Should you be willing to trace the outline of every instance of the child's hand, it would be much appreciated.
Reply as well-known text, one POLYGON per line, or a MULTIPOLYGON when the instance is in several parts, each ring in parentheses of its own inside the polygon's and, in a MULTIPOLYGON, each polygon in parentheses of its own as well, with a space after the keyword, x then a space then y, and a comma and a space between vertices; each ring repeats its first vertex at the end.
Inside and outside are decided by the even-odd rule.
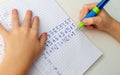
MULTIPOLYGON (((10 73, 7 75, 24 75, 28 70, 33 62, 42 51, 44 49, 45 41, 46 43, 46 38, 47 34, 45 33, 43 33, 39 38, 38 33, 39 23, 39 19, 38 17, 34 17, 33 21, 32 18, 32 13, 31 11, 27 11, 25 18, 22 24, 23 25, 20 25, 19 18, 18 19, 18 14, 17 10, 13 10, 12 13, 12 23, 13 27, 11 31, 7 31, 1 24, 0 27, 0 32, 2 35, 4 39, 5 43, 5 55, 1 68, 2 66, 2 70, 7 69, 4 71, 10 73)), ((3 75, 5 74, 0 74, 3 75)))
MULTIPOLYGON (((120 42, 120 23, 114 19, 103 9, 96 17, 84 19, 83 22, 86 26, 86 27, 90 28, 94 29, 92 28, 98 28, 96 29, 100 30, 104 31, 108 33, 114 37, 120 42)), ((84 5, 83 9, 82 9, 80 14, 81 20, 85 15, 86 17, 86 15, 93 7, 97 5, 97 3, 92 3, 94 4, 90 4, 84 5)))
MULTIPOLYGON (((87 25, 88 28, 94 28, 94 27, 90 25, 95 25, 95 29, 96 28, 100 30, 107 31, 107 28, 108 30, 110 26, 111 28, 111 24, 112 25, 114 20, 113 19, 107 12, 103 9, 96 17, 84 19, 83 22, 86 26, 87 25)), ((86 15, 93 7, 97 5, 97 3, 92 3, 94 4, 87 4, 83 6, 83 8, 80 13, 80 18, 82 19, 85 15, 86 17, 86 15)))

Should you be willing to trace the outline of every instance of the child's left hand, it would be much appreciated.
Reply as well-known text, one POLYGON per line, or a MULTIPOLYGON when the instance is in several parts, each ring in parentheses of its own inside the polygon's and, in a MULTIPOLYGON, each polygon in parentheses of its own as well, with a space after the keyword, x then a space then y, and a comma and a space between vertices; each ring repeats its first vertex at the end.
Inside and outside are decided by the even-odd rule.
POLYGON ((1 65, 0 66, 0 75, 25 75, 29 69, 31 65, 33 62, 42 51, 44 48, 44 47, 46 40, 47 33, 43 33, 39 38, 38 33, 39 23, 39 19, 38 17, 34 17, 33 21, 32 18, 32 12, 30 10, 28 11, 27 12, 24 20, 22 24, 23 25, 20 25, 19 18, 18 19, 18 14, 17 10, 14 9, 12 12, 12 29, 11 31, 7 31, 1 24, 0 27, 0 33, 3 37, 5 42, 5 56, 3 61, 1 65))

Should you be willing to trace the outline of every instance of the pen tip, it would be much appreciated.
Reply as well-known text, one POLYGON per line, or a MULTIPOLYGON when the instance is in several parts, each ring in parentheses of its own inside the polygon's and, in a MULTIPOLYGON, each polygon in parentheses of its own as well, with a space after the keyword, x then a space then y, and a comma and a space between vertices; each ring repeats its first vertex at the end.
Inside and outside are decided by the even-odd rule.
POLYGON ((84 28, 85 26, 81 21, 78 26, 78 28, 84 28))

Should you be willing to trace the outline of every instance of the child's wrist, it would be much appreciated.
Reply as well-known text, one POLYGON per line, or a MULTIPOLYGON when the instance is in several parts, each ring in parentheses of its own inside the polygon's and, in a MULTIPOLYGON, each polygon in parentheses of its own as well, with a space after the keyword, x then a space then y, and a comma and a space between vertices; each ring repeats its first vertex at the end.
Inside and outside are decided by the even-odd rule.
POLYGON ((110 34, 114 31, 112 30, 115 30, 117 26, 118 27, 120 24, 120 23, 114 19, 111 19, 111 21, 109 21, 109 25, 108 26, 104 31, 105 31, 110 34))
POLYGON ((117 21, 115 19, 111 26, 107 31, 107 33, 108 33, 115 38, 116 38, 116 41, 117 39, 120 43, 120 34, 119 36, 120 32, 120 23, 117 21))
POLYGON ((22 61, 19 63, 15 63, 10 60, 11 61, 7 60, 4 60, 0 66, 1 67, 0 70, 2 70, 2 73, 6 75, 8 74, 11 75, 27 75, 25 74, 29 71, 27 70, 31 67, 26 63, 22 63, 22 61), (6 74, 6 72, 7 72, 7 73, 6 74))

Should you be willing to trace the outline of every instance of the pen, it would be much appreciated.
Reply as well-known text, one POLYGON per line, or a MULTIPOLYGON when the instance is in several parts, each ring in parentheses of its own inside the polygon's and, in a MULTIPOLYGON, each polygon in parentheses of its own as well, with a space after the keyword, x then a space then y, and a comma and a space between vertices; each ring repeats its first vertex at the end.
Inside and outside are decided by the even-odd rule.
POLYGON ((91 10, 90 11, 80 22, 78 26, 80 28, 84 28, 86 26, 81 22, 86 18, 95 17, 104 7, 110 0, 103 0, 100 2, 91 10))

